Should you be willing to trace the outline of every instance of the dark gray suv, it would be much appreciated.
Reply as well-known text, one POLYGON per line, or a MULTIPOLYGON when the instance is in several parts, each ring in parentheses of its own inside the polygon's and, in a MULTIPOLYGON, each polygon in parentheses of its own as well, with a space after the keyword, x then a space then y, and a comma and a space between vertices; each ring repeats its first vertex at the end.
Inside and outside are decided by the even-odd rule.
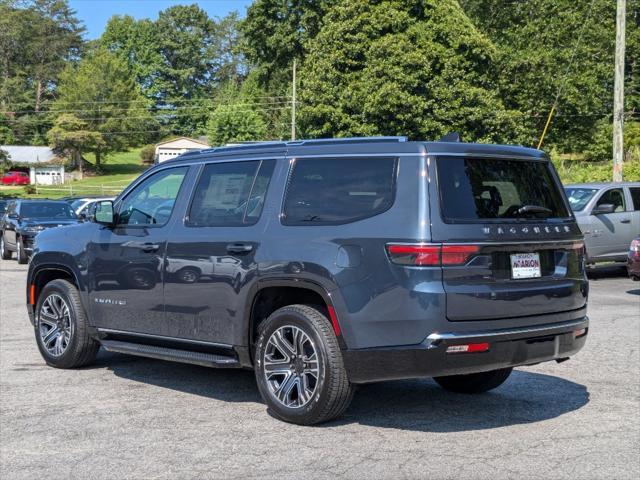
POLYGON ((328 420, 346 411, 357 383, 432 376, 443 387, 454 392, 481 393, 497 387, 507 379, 513 367, 569 358, 584 346, 588 328, 583 239, 553 166, 542 152, 526 148, 453 142, 408 142, 405 138, 381 137, 249 144, 192 152, 149 169, 114 201, 99 202, 91 222, 39 234, 27 277, 27 305, 39 349, 48 364, 61 368, 80 367, 93 361, 100 346, 109 351, 216 367, 254 369, 259 390, 272 413, 286 421, 307 425, 328 420))

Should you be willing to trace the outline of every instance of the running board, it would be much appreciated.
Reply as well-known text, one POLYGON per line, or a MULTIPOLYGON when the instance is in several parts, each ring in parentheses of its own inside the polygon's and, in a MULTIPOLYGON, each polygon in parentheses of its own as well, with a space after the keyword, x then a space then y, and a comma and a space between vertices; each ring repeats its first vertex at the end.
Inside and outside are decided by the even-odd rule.
POLYGON ((121 353, 139 356, 170 361, 193 364, 209 367, 228 368, 240 368, 241 366, 237 359, 231 356, 222 355, 189 351, 156 346, 112 340, 102 340, 101 344, 104 349, 110 352, 121 353))

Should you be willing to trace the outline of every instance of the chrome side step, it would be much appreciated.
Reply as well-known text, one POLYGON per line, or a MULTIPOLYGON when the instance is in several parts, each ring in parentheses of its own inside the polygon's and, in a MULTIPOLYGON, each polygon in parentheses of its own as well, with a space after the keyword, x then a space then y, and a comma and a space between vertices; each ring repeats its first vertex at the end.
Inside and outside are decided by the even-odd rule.
POLYGON ((196 352, 149 345, 112 340, 102 340, 101 344, 104 349, 110 352, 121 353, 157 359, 193 364, 209 367, 228 368, 240 368, 241 366, 237 358, 230 356, 216 354, 196 352))

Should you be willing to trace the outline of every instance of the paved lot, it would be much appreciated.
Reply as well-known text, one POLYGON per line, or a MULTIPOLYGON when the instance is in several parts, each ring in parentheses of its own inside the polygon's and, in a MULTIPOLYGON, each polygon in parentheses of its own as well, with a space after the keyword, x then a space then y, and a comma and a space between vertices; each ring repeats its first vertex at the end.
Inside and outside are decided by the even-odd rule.
POLYGON ((591 283, 591 333, 585 349, 571 361, 560 364, 550 363, 518 370, 500 389, 480 397, 445 393, 430 380, 390 382, 361 388, 346 415, 339 421, 313 428, 287 425, 268 416, 258 394, 251 372, 215 370, 100 352, 96 366, 74 372, 46 368, 36 348, 23 303, 23 285, 26 268, 13 261, 0 262, 0 474, 4 479, 25 478, 237 478, 502 478, 639 478, 640 468, 640 284, 626 279, 620 270, 598 270, 591 283))

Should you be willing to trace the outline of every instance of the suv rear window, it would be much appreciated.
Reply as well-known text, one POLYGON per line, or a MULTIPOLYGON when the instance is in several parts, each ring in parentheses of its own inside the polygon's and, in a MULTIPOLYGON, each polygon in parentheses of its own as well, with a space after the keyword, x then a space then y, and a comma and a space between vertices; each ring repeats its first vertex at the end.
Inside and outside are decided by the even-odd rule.
POLYGON ((442 213, 445 221, 482 221, 494 219, 505 220, 518 220, 530 218, 565 218, 570 216, 564 203, 560 190, 551 173, 549 164, 545 161, 534 161, 501 159, 440 157, 437 161, 438 182, 440 193, 442 213))
POLYGON ((283 224, 288 225, 312 225, 342 224, 364 219, 377 215, 389 209, 394 202, 395 186, 396 158, 305 158, 296 160, 290 179, 285 202, 283 224))

